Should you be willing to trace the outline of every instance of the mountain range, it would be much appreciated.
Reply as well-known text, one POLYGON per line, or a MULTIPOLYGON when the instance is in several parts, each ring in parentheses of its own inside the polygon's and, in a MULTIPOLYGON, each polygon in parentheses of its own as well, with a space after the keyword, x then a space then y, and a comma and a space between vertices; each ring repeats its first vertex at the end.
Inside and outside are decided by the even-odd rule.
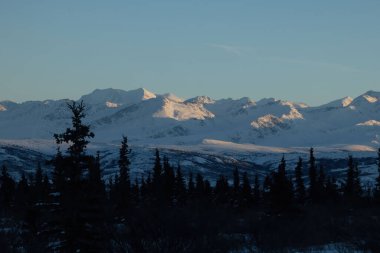
MULTIPOLYGON (((288 147, 328 146, 337 145, 363 145, 374 148, 380 145, 380 92, 369 91, 355 98, 345 97, 320 106, 315 107, 304 104, 270 98, 255 101, 247 97, 239 99, 223 99, 215 100, 207 96, 200 96, 184 100, 172 94, 155 94, 143 88, 127 91, 109 88, 95 91, 82 97, 77 101, 83 101, 86 106, 86 122, 90 124, 98 142, 110 142, 120 140, 122 135, 127 135, 132 143, 141 144, 190 145, 216 143, 251 144, 265 146, 288 147)), ((20 103, 5 101, 0 101, 0 139, 16 140, 25 139, 52 139, 53 134, 63 132, 65 128, 70 126, 70 113, 67 108, 68 99, 57 100, 31 101, 20 103)))

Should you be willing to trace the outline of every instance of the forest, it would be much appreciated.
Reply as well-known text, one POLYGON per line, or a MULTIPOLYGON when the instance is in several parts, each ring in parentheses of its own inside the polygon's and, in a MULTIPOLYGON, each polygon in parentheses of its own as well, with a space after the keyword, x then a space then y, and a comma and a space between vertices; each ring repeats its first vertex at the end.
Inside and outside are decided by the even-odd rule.
POLYGON ((56 155, 50 161, 40 161, 33 175, 23 174, 18 181, 11 177, 6 164, 2 165, 0 180, 0 252, 292 252, 296 250, 306 253, 308 248, 332 244, 342 244, 342 253, 357 250, 364 252, 380 252, 380 148, 378 152, 377 167, 379 174, 373 187, 364 187, 360 180, 360 170, 354 157, 348 156, 344 183, 340 183, 320 166, 312 147, 307 162, 300 158, 295 168, 287 166, 285 155, 279 162, 277 170, 269 171, 264 179, 258 177, 250 178, 246 172, 234 169, 232 175, 220 174, 215 182, 207 179, 201 174, 183 170, 180 163, 174 164, 157 149, 152 154, 154 161, 151 171, 140 178, 132 178, 130 174, 130 147, 126 136, 121 136, 117 175, 109 181, 102 180, 101 155, 89 155, 85 149, 95 135, 84 121, 86 108, 84 104, 74 102, 67 105, 72 114, 72 126, 62 133, 53 135, 57 145, 56 155), (41 163, 53 166, 53 171, 43 171, 41 163), (59 149, 62 143, 67 143, 67 150, 59 149))

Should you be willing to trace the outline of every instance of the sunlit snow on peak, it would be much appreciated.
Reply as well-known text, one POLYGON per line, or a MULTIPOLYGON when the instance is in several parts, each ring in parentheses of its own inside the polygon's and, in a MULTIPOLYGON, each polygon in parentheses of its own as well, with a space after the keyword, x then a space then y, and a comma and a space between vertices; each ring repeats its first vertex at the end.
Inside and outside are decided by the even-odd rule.
POLYGON ((192 98, 185 101, 186 103, 203 104, 214 104, 215 102, 216 101, 207 96, 198 96, 193 98, 192 98))
POLYGON ((379 100, 375 97, 374 97, 367 95, 362 96, 370 103, 375 103, 379 100))
POLYGON ((342 102, 343 107, 347 107, 348 106, 352 103, 353 99, 352 97, 347 97, 343 99, 342 102))
POLYGON ((169 100, 176 102, 183 102, 184 100, 184 99, 177 97, 175 94, 171 93, 168 93, 164 94, 161 96, 169 100))
POLYGON ((152 98, 156 98, 156 95, 152 92, 151 92, 148 90, 144 88, 141 88, 141 89, 143 92, 143 98, 141 99, 145 100, 152 99, 152 98))

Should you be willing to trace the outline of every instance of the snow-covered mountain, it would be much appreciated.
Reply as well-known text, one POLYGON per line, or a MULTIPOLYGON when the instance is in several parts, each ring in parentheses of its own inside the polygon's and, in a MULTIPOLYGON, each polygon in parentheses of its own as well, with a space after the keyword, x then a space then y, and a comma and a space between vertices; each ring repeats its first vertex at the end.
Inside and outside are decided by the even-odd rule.
MULTIPOLYGON (((268 98, 260 100, 256 102, 249 98, 215 100, 206 96, 200 96, 184 100, 179 98, 172 94, 159 95, 142 88, 135 90, 127 91, 112 89, 96 90, 80 98, 87 106, 87 121, 92 127, 96 135, 96 141, 107 142, 117 140, 124 134, 128 136, 133 142, 141 144, 177 144, 186 145, 202 143, 204 139, 211 139, 229 142, 254 144, 280 147, 349 144, 365 145, 374 147, 380 145, 380 92, 369 91, 354 99, 346 97, 318 107, 310 107, 302 103, 296 103, 268 98)), ((0 102, 0 139, 51 139, 53 133, 62 132, 70 123, 70 114, 65 106, 70 100, 47 100, 18 103, 7 101, 0 102)))
MULTIPOLYGON (((117 171, 117 156, 121 135, 127 135, 132 148, 132 173, 137 176, 151 169, 150 161, 156 146, 175 163, 179 161, 186 170, 199 170, 212 180, 221 172, 229 174, 233 167, 238 167, 246 171, 252 176, 256 174, 265 175, 268 169, 274 169, 284 153, 288 163, 292 169, 299 156, 307 159, 309 146, 314 146, 318 157, 329 161, 329 165, 334 164, 331 173, 344 174, 348 152, 359 158, 363 181, 371 181, 378 174, 375 164, 376 150, 380 145, 380 92, 370 91, 354 99, 347 97, 314 108, 305 104, 268 98, 255 101, 249 98, 216 100, 206 96, 200 96, 184 100, 170 93, 161 95, 142 89, 127 91, 112 89, 96 90, 80 98, 86 105, 87 120, 96 136, 89 147, 89 152, 101 151, 105 177, 110 176, 117 171)), ((18 178, 26 168, 33 172, 37 162, 53 156, 56 149, 52 134, 62 132, 71 124, 71 116, 66 104, 72 101, 65 99, 61 100, 32 101, 19 103, 8 101, 0 101, 0 164, 8 164, 13 175, 18 178)))

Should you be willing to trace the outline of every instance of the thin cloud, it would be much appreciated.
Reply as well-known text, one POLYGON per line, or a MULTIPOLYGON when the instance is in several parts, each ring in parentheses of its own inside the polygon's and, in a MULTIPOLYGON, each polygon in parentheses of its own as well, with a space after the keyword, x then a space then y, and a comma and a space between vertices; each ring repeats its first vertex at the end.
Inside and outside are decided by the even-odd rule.
POLYGON ((237 56, 241 56, 243 53, 245 49, 245 48, 237 46, 222 44, 208 44, 208 46, 215 48, 220 49, 230 54, 236 55, 237 56))

